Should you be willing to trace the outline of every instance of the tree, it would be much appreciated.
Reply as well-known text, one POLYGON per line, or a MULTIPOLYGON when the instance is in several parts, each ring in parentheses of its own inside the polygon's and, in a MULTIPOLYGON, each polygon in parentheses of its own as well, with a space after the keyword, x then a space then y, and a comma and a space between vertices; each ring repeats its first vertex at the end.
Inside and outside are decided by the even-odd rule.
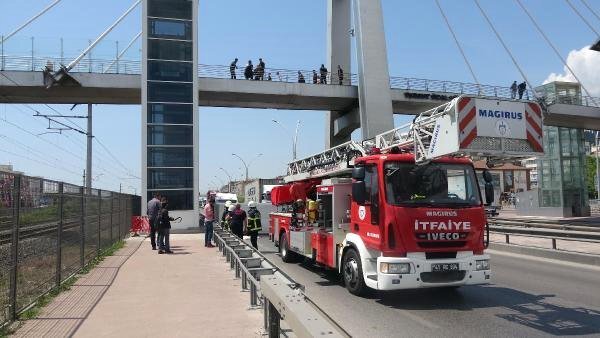
POLYGON ((596 161, 595 157, 591 156, 586 156, 586 178, 588 194, 589 198, 598 198, 596 189, 597 185, 596 180, 596 161))

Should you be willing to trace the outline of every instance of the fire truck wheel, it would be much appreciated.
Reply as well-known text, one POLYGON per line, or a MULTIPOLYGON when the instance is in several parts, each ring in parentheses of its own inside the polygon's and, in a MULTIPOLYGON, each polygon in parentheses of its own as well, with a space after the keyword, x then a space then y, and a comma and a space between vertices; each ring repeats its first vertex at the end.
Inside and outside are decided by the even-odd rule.
POLYGON ((344 255, 343 266, 343 276, 345 285, 349 292, 355 295, 361 295, 365 294, 367 288, 364 282, 362 269, 361 262, 360 258, 357 252, 353 249, 349 249, 344 255))
POLYGON ((294 253, 290 251, 286 233, 282 233, 280 238, 279 245, 279 249, 280 255, 283 261, 284 262, 289 263, 294 261, 294 253))

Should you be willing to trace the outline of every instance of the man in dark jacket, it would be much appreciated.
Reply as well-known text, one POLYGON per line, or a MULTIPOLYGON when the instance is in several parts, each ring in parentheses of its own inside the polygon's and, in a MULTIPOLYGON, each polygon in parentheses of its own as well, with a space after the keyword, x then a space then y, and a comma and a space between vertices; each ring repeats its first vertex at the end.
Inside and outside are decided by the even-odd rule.
POLYGON ((304 83, 306 82, 304 77, 302 73, 300 72, 302 71, 298 71, 298 83, 304 83))
POLYGON ((164 196, 161 201, 161 209, 159 213, 158 222, 158 228, 159 232, 158 239, 159 249, 158 254, 169 253, 167 254, 173 253, 170 249, 170 235, 171 223, 174 219, 169 216, 168 207, 168 201, 164 196))
POLYGON ((247 231, 247 216, 245 211, 241 209, 241 204, 237 203, 234 210, 228 215, 230 222, 230 228, 231 232, 240 238, 243 238, 243 234, 247 231))
POLYGON ((339 85, 343 85, 344 76, 344 72, 340 65, 338 65, 337 73, 339 82, 339 85))
POLYGON ((519 99, 522 99, 523 95, 526 90, 526 82, 523 82, 518 85, 518 89, 519 99))
POLYGON ((258 68, 259 66, 261 70, 259 74, 259 80, 263 81, 264 80, 264 76, 266 68, 266 65, 262 58, 259 58, 258 68))
POLYGON ((327 80, 328 70, 324 65, 323 63, 320 68, 320 78, 321 84, 327 84, 327 80))
POLYGON ((254 68, 252 64, 251 60, 249 60, 247 66, 245 67, 244 74, 246 80, 252 80, 253 78, 254 72, 254 68))

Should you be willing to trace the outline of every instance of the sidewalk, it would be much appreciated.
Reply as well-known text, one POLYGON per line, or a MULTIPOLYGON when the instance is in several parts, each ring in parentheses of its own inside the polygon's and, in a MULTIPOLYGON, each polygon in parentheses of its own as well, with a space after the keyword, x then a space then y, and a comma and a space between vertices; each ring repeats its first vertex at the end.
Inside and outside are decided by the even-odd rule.
POLYGON ((55 298, 35 319, 27 321, 16 333, 16 337, 228 337, 249 337, 260 336, 263 319, 261 310, 249 310, 248 295, 241 292, 240 280, 236 280, 216 248, 204 248, 203 235, 197 234, 171 235, 172 248, 175 254, 169 255, 159 255, 150 248, 149 239, 129 238, 125 247, 106 259, 89 273, 78 280, 72 288, 55 298))

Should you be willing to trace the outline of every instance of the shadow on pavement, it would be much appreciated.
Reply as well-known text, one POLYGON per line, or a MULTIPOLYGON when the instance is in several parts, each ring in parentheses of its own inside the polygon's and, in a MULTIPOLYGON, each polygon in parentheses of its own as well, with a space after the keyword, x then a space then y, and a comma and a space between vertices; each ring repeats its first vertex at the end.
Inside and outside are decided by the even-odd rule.
POLYGON ((491 286, 468 286, 461 289, 435 289, 413 290, 373 293, 370 297, 380 304, 394 308, 406 310, 422 310, 445 309, 464 311, 469 311, 474 309, 500 307, 507 309, 506 313, 496 314, 497 317, 535 329, 551 335, 577 335, 596 334, 600 333, 600 312, 582 307, 571 307, 555 303, 550 300, 555 295, 537 295, 499 286, 489 285, 491 286))

